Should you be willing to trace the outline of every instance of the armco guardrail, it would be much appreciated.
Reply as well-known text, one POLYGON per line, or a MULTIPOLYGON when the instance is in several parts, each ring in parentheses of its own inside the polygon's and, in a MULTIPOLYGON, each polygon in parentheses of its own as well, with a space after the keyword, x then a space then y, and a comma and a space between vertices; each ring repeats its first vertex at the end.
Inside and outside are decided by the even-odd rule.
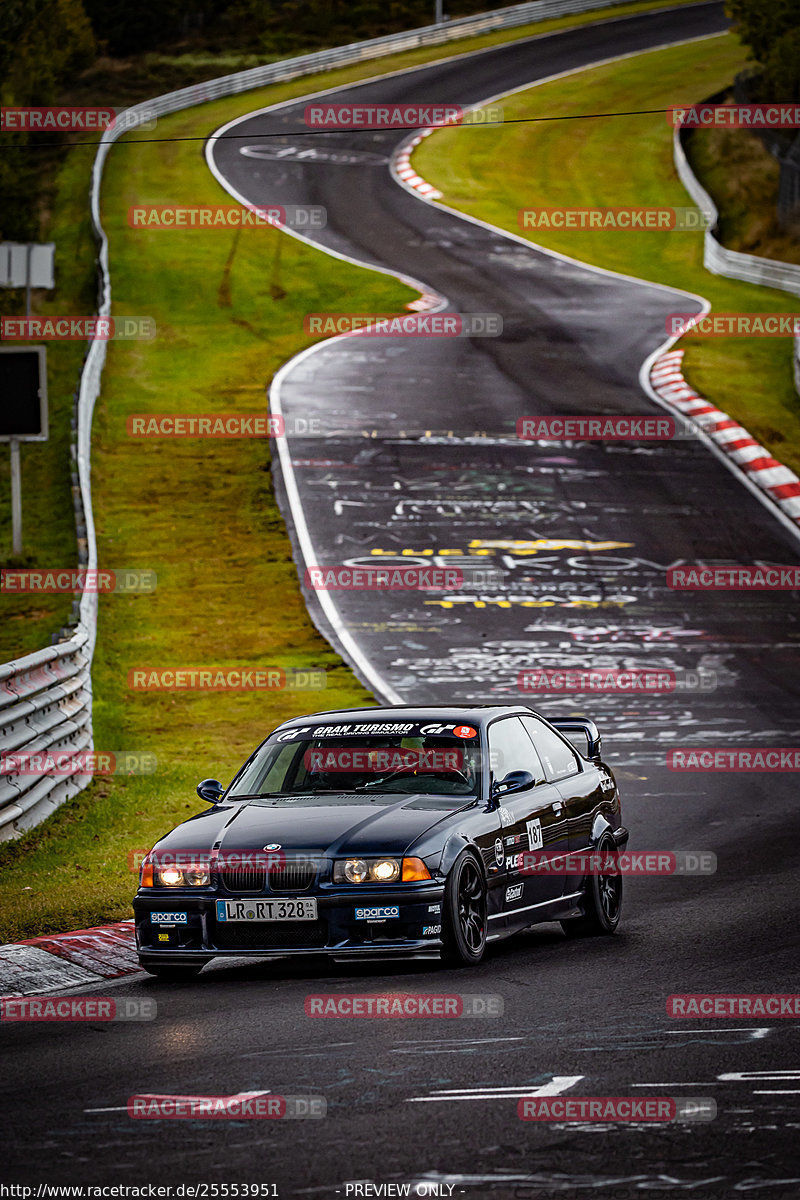
MULTIPOLYGON (((144 114, 159 116, 214 99, 232 95, 276 82, 282 82, 318 72, 350 65, 415 48, 438 45, 505 28, 513 28, 561 16, 608 8, 625 0, 533 0, 526 3, 369 40, 282 60, 174 91, 126 110, 126 114, 137 114, 144 120, 144 114)), ((125 129, 120 125, 116 132, 110 130, 102 144, 111 144, 125 129)))
POLYGON ((20 752, 44 756, 66 750, 79 752, 90 749, 92 744, 90 663, 91 659, 90 633, 86 626, 79 626, 78 632, 68 642, 52 646, 0 667, 0 743, 5 760, 0 778, 0 839, 7 840, 41 821, 63 802, 81 790, 89 781, 90 775, 25 774, 8 769, 8 759, 20 752))
MULTIPOLYGON (((682 130, 676 127, 673 138, 674 161, 679 178, 697 206, 710 215, 710 224, 704 235, 704 265, 711 273, 784 291, 800 297, 800 266, 727 249, 721 245, 716 235, 719 213, 711 198, 692 171, 683 146, 682 130)), ((800 336, 795 335, 793 360, 795 386, 800 393, 800 336)))
MULTIPOLYGON (((111 298, 107 240, 101 225, 99 199, 104 165, 111 146, 123 133, 155 116, 165 115, 221 97, 422 46, 437 45, 504 28, 512 28, 560 16, 608 8, 620 0, 535 0, 503 9, 275 62, 167 93, 126 110, 115 126, 103 134, 94 162, 90 198, 92 220, 99 245, 99 316, 110 316, 111 298)), ((92 739, 90 670, 96 633, 97 596, 85 592, 80 603, 79 621, 75 634, 67 641, 0 666, 0 755, 26 752, 91 749, 92 739)), ((12 838, 38 823, 89 782, 87 774, 70 777, 20 775, 8 771, 0 759, 0 841, 12 838)), ((77 401, 77 473, 85 526, 86 548, 83 565, 97 568, 95 533, 91 506, 90 439, 93 410, 99 391, 106 350, 106 341, 92 341, 84 364, 77 401)))
MULTIPOLYGON (((67 750, 78 753, 92 749, 91 665, 96 633, 98 594, 85 591, 80 601, 77 628, 69 639, 0 666, 0 841, 12 839, 47 818, 57 807, 87 785, 91 777, 86 774, 62 775, 25 773, 14 760, 14 754, 52 754, 67 750)), ((96 340, 88 349, 76 398, 77 429, 74 450, 77 479, 76 511, 79 516, 78 540, 80 565, 96 569, 97 559, 90 486, 90 436, 92 412, 99 389, 106 342, 96 340)), ((110 297, 106 271, 101 298, 101 312, 108 312, 110 297)))

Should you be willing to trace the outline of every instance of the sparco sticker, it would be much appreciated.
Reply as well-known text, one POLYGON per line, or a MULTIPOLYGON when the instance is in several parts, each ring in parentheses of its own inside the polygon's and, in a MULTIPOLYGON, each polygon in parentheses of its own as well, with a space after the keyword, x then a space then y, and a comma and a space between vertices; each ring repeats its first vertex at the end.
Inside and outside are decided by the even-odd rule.
POLYGON ((355 908, 355 919, 359 920, 376 921, 399 917, 399 906, 379 906, 381 907, 355 908))

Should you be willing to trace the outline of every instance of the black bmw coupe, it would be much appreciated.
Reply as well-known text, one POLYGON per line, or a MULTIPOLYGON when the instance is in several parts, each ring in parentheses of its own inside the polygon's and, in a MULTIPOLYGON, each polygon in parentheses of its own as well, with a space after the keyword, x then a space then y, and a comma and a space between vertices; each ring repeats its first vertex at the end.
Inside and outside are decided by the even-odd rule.
POLYGON ((568 935, 613 934, 621 917, 622 881, 618 872, 580 874, 582 852, 616 852, 628 844, 615 777, 601 759, 601 740, 593 722, 584 718, 549 721, 524 705, 385 707, 333 711, 292 719, 274 730, 246 761, 227 788, 211 778, 198 785, 198 795, 212 806, 175 828, 158 842, 143 861, 134 908, 139 960, 147 972, 172 979, 192 975, 213 957, 323 954, 337 961, 405 956, 469 965, 480 963, 487 945, 541 922, 558 920, 568 935))

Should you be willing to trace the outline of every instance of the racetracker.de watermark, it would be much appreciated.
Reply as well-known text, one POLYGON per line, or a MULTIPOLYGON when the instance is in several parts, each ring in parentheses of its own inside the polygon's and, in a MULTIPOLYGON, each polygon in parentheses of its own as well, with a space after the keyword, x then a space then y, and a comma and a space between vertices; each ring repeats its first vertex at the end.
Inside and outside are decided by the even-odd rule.
POLYGON ((259 207, 235 205, 190 206, 184 205, 130 206, 127 215, 127 224, 134 229, 186 230, 260 228, 265 227, 316 230, 324 228, 327 223, 327 211, 323 206, 290 204, 259 207))
POLYGON ((314 1018, 415 1018, 435 1017, 458 1018, 500 1017, 504 1012, 504 998, 498 994, 445 994, 433 993, 361 994, 323 993, 305 997, 304 1008, 307 1016, 314 1018))
POLYGON ((227 691, 280 690, 318 690, 326 687, 326 671, 322 669, 307 669, 299 668, 287 670, 275 667, 222 669, 189 667, 183 668, 165 668, 138 667, 129 669, 127 677, 129 689, 136 691, 227 691))
POLYGON ((703 669, 693 670, 654 667, 621 669, 589 668, 532 668, 520 670, 518 677, 518 689, 523 692, 544 693, 574 693, 579 692, 625 694, 692 692, 708 693, 717 689, 717 672, 703 669))
POLYGON ((693 334, 705 337, 794 337, 800 335, 800 315, 788 313, 725 313, 701 315, 696 314, 672 313, 666 319, 666 331, 672 337, 693 334))
POLYGON ((464 770, 465 755, 460 748, 444 749, 414 749, 398 747, 373 748, 369 747, 321 748, 305 750, 303 761, 308 772, 334 773, 367 772, 382 773, 409 770, 421 773, 432 773, 464 770))
POLYGON ((132 998, 115 999, 110 997, 69 995, 40 998, 19 997, 0 998, 0 1021, 13 1022, 147 1021, 156 1019, 157 1005, 154 999, 146 998, 142 999, 132 998))
POLYGON ((149 775, 155 773, 157 766, 157 757, 152 752, 138 751, 107 752, 95 750, 4 751, 0 756, 0 774, 10 776, 74 776, 149 775))
POLYGON ((669 440, 675 437, 676 423, 673 418, 600 415, 591 417, 569 416, 525 416, 517 419, 516 430, 518 438, 530 440, 555 441, 593 440, 606 441, 620 441, 641 440, 656 441, 669 440))
POLYGON ((5 132, 94 132, 108 130, 120 131, 136 128, 147 130, 155 130, 157 123, 155 111, 147 109, 132 110, 105 106, 80 107, 76 106, 5 106, 0 109, 0 131, 5 132))
POLYGON ((40 315, 24 317, 5 316, 0 319, 0 338, 4 341, 73 341, 97 340, 136 341, 152 341, 156 336, 156 324, 153 317, 142 317, 58 316, 40 315))
POLYGON ((594 1123, 619 1122, 666 1123, 678 1121, 708 1122, 717 1116, 716 1102, 710 1098, 681 1098, 648 1096, 644 1097, 539 1097, 523 1098, 518 1101, 517 1112, 519 1119, 528 1121, 594 1123))
POLYGON ((671 771, 710 772, 800 772, 800 748, 761 747, 757 748, 685 747, 672 749, 667 752, 666 765, 671 771))
POLYGON ((480 125, 503 123, 505 110, 500 106, 490 105, 482 108, 466 109, 458 105, 419 102, 358 104, 317 102, 306 106, 304 110, 304 122, 310 129, 378 129, 389 128, 400 129, 435 128, 452 125, 480 125))
POLYGON ((318 1096, 285 1096, 262 1092, 245 1092, 234 1095, 222 1096, 143 1094, 130 1097, 127 1103, 128 1116, 135 1119, 193 1119, 197 1120, 220 1119, 321 1119, 327 1115, 326 1099, 318 1096))
MULTIPOLYGON (((220 414, 190 415, 162 414, 132 414, 126 418, 126 428, 128 436, 136 438, 188 438, 192 437, 227 438, 270 438, 286 436, 286 422, 282 415, 258 414, 220 414)), ((320 432, 318 418, 300 418, 299 432, 318 436, 320 432)))
POLYGON ((673 1019, 707 1017, 722 1018, 763 1017, 795 1018, 800 1017, 800 994, 759 993, 753 994, 676 994, 668 997, 666 1003, 666 1014, 673 1019))
POLYGON ((666 111, 667 122, 674 127, 689 128, 706 128, 713 127, 759 129, 800 129, 800 105, 788 103, 766 104, 710 104, 671 106, 666 111))
POLYGON ((516 868, 522 875, 575 876, 604 876, 611 875, 639 877, 684 875, 711 875, 717 872, 717 856, 711 851, 669 851, 629 852, 603 851, 560 854, 543 851, 531 851, 519 853, 516 868))
POLYGON ((154 570, 134 568, 116 570, 69 568, 65 569, 59 568, 28 570, 6 568, 0 571, 0 593, 30 594, 39 593, 142 593, 153 592, 157 585, 157 576, 154 570))
POLYGON ((693 207, 666 207, 652 208, 636 206, 620 207, 547 207, 518 209, 518 224, 523 229, 545 229, 585 231, 590 230, 641 231, 696 231, 709 229, 713 222, 712 214, 693 207))
POLYGON ((497 337, 503 334, 503 319, 500 313, 459 313, 409 314, 337 312, 306 313, 303 324, 305 334, 316 336, 348 335, 370 337, 497 337))
POLYGON ((687 565, 669 568, 666 575, 667 588, 677 590, 702 590, 783 591, 800 589, 800 567, 771 564, 755 564, 738 566, 724 565, 687 565))
POLYGON ((293 868, 317 869, 320 860, 303 854, 287 854, 283 849, 275 848, 270 850, 225 848, 212 853, 194 850, 137 848, 128 852, 126 857, 128 868, 131 872, 139 872, 143 864, 147 863, 156 871, 191 871, 195 872, 226 871, 259 871, 282 872, 288 864, 293 868))
POLYGON ((401 567, 336 565, 332 566, 311 566, 306 568, 303 582, 306 587, 315 591, 352 590, 395 590, 404 591, 415 590, 430 591, 460 589, 465 582, 461 569, 412 566, 401 567))
MULTIPOLYGON (((478 555, 466 555, 461 552, 451 555, 447 552, 426 558, 421 555, 415 557, 383 551, 379 551, 368 557, 354 558, 332 568, 317 568, 326 571, 332 569, 336 571, 363 570, 371 572, 381 569, 406 571, 411 568, 428 571, 434 569, 460 571, 460 579, 451 577, 448 586, 462 588, 500 588, 505 578, 504 569, 492 566, 488 560, 478 555)), ((347 583, 349 577, 344 573, 342 580, 347 583)), ((421 582, 425 582, 424 575, 421 582)))

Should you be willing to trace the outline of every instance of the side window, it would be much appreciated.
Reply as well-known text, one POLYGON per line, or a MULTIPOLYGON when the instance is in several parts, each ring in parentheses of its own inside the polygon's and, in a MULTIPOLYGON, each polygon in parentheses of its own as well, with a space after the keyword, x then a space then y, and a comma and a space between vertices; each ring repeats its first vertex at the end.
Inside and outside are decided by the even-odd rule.
MULTIPOLYGON (((288 782, 289 772, 298 753, 298 743, 288 743, 281 746, 261 785, 260 790, 270 792, 274 791, 285 790, 288 782)), ((303 765, 301 760, 299 774, 303 775, 303 765)))
POLYGON ((504 718, 490 725, 488 733, 491 775, 494 782, 501 780, 512 770, 526 770, 531 772, 537 785, 545 782, 544 770, 534 747, 517 716, 504 718))
POLYGON ((236 798, 237 795, 282 790, 293 759, 298 751, 298 743, 290 743, 278 746, 272 745, 255 758, 236 785, 232 798, 236 798))
POLYGON ((548 781, 556 781, 578 773, 579 761, 572 747, 553 730, 534 717, 524 716, 520 718, 534 743, 545 769, 548 781))

